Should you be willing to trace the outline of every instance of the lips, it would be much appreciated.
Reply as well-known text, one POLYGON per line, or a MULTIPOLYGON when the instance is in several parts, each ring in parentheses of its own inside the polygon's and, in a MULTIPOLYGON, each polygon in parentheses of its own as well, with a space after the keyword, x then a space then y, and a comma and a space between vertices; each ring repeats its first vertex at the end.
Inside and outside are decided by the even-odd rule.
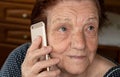
POLYGON ((87 57, 85 56, 79 56, 75 55, 72 55, 68 56, 69 58, 75 60, 80 61, 85 59, 87 57))

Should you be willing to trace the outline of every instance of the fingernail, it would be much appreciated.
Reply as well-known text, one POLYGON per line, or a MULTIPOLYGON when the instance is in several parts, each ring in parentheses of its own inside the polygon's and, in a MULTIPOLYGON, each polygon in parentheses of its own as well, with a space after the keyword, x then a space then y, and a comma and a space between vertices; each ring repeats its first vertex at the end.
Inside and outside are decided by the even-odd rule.
POLYGON ((57 72, 59 74, 62 72, 58 69, 57 72))
POLYGON ((52 49, 52 47, 48 46, 48 51, 51 51, 52 49))
POLYGON ((50 52, 51 51, 51 47, 48 47, 44 46, 45 51, 50 52))
POLYGON ((56 58, 56 62, 59 62, 61 60, 57 59, 56 58))

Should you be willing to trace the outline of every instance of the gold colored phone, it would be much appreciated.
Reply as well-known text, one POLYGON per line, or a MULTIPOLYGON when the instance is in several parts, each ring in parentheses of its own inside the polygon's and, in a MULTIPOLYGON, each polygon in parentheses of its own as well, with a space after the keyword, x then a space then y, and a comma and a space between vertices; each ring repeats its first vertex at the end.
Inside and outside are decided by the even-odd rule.
MULTIPOLYGON (((39 22, 35 24, 31 25, 30 29, 31 31, 31 35, 32 43, 34 39, 38 36, 42 36, 42 46, 47 46, 47 41, 46 34, 45 23, 41 21, 42 22, 39 22)), ((49 59, 49 55, 47 53, 46 58, 47 61, 49 59)), ((49 67, 47 67, 47 71, 49 71, 49 67)))

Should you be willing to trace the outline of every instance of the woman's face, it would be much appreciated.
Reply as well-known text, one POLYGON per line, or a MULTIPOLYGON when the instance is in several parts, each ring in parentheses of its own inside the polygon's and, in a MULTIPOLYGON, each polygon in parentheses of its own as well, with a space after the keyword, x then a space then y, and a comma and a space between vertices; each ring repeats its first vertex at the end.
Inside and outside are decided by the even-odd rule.
POLYGON ((93 62, 96 52, 98 40, 98 26, 99 24, 98 11, 93 1, 91 0, 83 0, 79 1, 71 0, 70 1, 66 1, 59 3, 52 8, 47 11, 47 16, 48 22, 47 20, 48 39, 49 45, 53 47, 53 50, 51 54, 52 57, 56 57, 60 59, 60 63, 58 65, 59 68, 61 68, 61 70, 66 71, 70 73, 75 74, 83 73, 92 62, 93 62))

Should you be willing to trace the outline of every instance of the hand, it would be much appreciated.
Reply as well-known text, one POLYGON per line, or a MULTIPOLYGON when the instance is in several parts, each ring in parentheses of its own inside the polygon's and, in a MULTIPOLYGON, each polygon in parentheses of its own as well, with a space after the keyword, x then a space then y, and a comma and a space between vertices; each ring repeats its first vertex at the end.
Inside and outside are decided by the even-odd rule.
POLYGON ((56 65, 59 61, 59 59, 55 59, 43 60, 43 57, 47 54, 48 54, 52 51, 52 47, 48 46, 46 47, 42 47, 40 48, 41 41, 41 37, 39 37, 35 39, 33 43, 32 43, 30 47, 27 51, 26 57, 25 58, 21 67, 22 73, 22 77, 58 77, 59 73, 60 75, 60 71, 59 69, 48 71, 44 70, 45 68, 56 65))

